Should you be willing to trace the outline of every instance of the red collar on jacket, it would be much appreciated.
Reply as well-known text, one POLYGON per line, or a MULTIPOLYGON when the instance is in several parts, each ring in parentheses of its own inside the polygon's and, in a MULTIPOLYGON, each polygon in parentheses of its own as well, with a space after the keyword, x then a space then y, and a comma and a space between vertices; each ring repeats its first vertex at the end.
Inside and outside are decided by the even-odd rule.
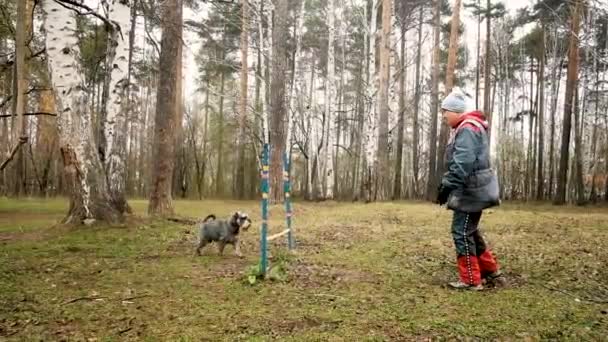
POLYGON ((462 123, 466 120, 474 120, 480 123, 483 127, 487 129, 488 127, 488 123, 484 114, 480 111, 473 111, 471 112, 462 114, 456 124, 454 128, 459 128, 470 127, 474 129, 472 130, 479 131, 478 127, 470 123, 465 123, 465 124, 461 126, 462 123))

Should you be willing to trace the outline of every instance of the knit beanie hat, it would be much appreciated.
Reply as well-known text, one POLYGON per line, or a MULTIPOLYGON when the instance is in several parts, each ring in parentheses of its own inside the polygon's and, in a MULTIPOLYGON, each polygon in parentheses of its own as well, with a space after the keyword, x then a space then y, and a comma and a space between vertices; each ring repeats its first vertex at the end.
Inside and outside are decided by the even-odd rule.
POLYGON ((441 109, 457 113, 464 113, 466 110, 466 102, 465 95, 461 92, 453 90, 443 101, 441 105, 441 109))

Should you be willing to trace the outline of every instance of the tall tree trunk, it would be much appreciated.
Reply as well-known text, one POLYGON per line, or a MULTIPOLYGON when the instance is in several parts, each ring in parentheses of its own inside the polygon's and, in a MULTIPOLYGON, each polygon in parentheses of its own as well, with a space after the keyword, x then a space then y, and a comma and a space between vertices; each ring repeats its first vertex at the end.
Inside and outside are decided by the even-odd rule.
MULTIPOLYGON (((440 57, 440 41, 441 19, 441 0, 435 0, 433 19, 434 25, 433 56, 432 77, 431 81, 432 85, 431 112, 431 125, 429 137, 430 139, 428 182, 426 194, 427 200, 432 200, 436 197, 437 183, 436 171, 437 165, 437 134, 439 103, 439 87, 440 57)), ((479 65, 477 68, 477 83, 479 76, 479 65)), ((476 89, 476 102, 478 93, 478 83, 476 89)), ((478 41, 478 46, 481 44, 478 41)), ((478 59, 479 61, 479 52, 478 59)))
POLYGON ((406 63, 405 56, 405 50, 406 40, 405 36, 406 32, 406 23, 402 21, 401 26, 400 51, 401 60, 400 58, 399 79, 399 110, 398 133, 396 157, 396 163, 394 184, 393 195, 393 199, 401 199, 402 195, 401 193, 402 183, 401 184, 402 172, 403 153, 405 122, 405 67, 406 63))
POLYGON ((240 94, 239 123, 239 129, 237 137, 237 163, 236 186, 237 198, 242 200, 245 196, 245 142, 246 138, 245 133, 245 125, 247 116, 248 80, 248 43, 249 31, 248 27, 249 15, 249 4, 247 0, 241 0, 241 42, 240 46, 241 50, 241 72, 240 81, 241 85, 240 94))
MULTIPOLYGON (((223 181, 224 173, 224 153, 223 149, 224 141, 224 105, 225 77, 225 73, 221 70, 220 77, 219 109, 218 132, 218 142, 217 159, 216 182, 216 187, 215 191, 217 196, 222 196, 224 191, 224 179, 223 181)), ((224 61, 224 53, 222 50, 222 56, 221 60, 224 61)))
MULTIPOLYGON (((37 123, 36 154, 41 166, 40 171, 40 181, 39 185, 40 195, 47 197, 51 180, 51 171, 52 162, 55 158, 55 153, 57 149, 57 118, 42 115, 37 117, 37 123)), ((52 90, 43 90, 40 94, 39 106, 38 108, 40 112, 47 112, 51 113, 56 112, 54 95, 52 90)), ((57 173, 54 178, 61 177, 57 173)))
POLYGON ((415 83, 414 108, 413 127, 412 158, 412 167, 413 165, 412 174, 413 175, 412 182, 412 189, 413 197, 418 198, 419 152, 419 139, 420 135, 419 116, 421 92, 421 85, 420 81, 421 75, 421 62, 422 40, 422 35, 424 7, 420 6, 419 12, 418 35, 418 40, 416 60, 415 83))
POLYGON ((172 195, 172 177, 175 159, 174 154, 174 147, 176 127, 175 128, 176 118, 177 85, 179 49, 182 39, 182 0, 167 0, 162 3, 162 30, 161 47, 159 63, 160 67, 160 76, 157 94, 157 102, 155 120, 155 128, 153 146, 153 160, 151 164, 152 180, 151 184, 150 199, 148 210, 149 214, 160 216, 173 214, 172 195))
POLYGON ((119 221, 122 217, 121 213, 112 206, 106 179, 93 137, 90 108, 88 104, 85 84, 83 74, 80 68, 78 38, 73 32, 77 32, 76 25, 72 12, 56 2, 49 0, 43 0, 45 38, 48 64, 53 86, 59 115, 58 122, 65 177, 69 187, 70 203, 68 214, 64 221, 66 223, 81 223, 88 219, 95 219, 113 223, 119 221))
POLYGON ((111 30, 108 39, 108 65, 111 66, 108 98, 106 102, 105 143, 106 141, 105 169, 113 206, 122 213, 130 212, 125 193, 126 179, 126 163, 127 133, 126 129, 128 106, 128 89, 129 53, 130 9, 128 5, 120 0, 110 0, 108 11, 109 15, 114 24, 113 30, 111 30))
POLYGON ((492 124, 491 101, 491 65, 492 61, 491 59, 492 55, 491 46, 491 0, 487 0, 486 13, 486 24, 485 61, 484 68, 485 66, 484 77, 484 113, 488 122, 488 128, 487 132, 488 138, 488 142, 491 143, 492 124))
POLYGON ((529 81, 530 89, 528 115, 528 140, 527 144, 526 165, 526 170, 524 188, 524 195, 526 200, 531 199, 530 195, 533 192, 532 179, 534 176, 532 169, 533 150, 534 140, 534 131, 533 133, 534 118, 534 58, 530 56, 530 73, 529 71, 530 79, 530 83, 529 81))
POLYGON ((364 126, 365 148, 364 162, 365 168, 363 184, 364 188, 365 202, 371 202, 374 198, 374 188, 373 183, 375 176, 375 172, 377 164, 377 159, 373 157, 375 152, 377 143, 376 136, 377 110, 375 98, 376 94, 375 66, 376 62, 376 40, 378 0, 369 0, 371 3, 371 22, 367 34, 369 39, 369 43, 367 52, 367 91, 366 96, 369 103, 369 108, 366 115, 366 122, 364 126))
POLYGON ((17 159, 15 165, 15 187, 14 192, 15 196, 20 196, 26 192, 26 173, 27 165, 25 156, 26 146, 28 139, 28 120, 24 115, 27 105, 27 97, 26 90, 28 87, 28 66, 26 61, 29 57, 28 40, 31 35, 32 1, 29 0, 18 1, 17 8, 17 19, 15 49, 14 79, 13 108, 13 114, 16 119, 16 125, 13 125, 11 131, 14 148, 18 148, 17 159))
POLYGON ((389 96, 390 60, 391 48, 390 44, 392 0, 383 0, 382 7, 382 30, 380 52, 380 84, 378 97, 379 103, 378 137, 377 156, 378 162, 377 173, 375 181, 378 182, 378 188, 376 189, 379 194, 379 199, 383 200, 388 198, 389 182, 390 176, 388 152, 389 151, 388 140, 389 122, 388 118, 389 112, 389 107, 388 102, 389 96))
POLYGON ((323 197, 326 199, 333 199, 334 195, 334 159, 333 150, 335 142, 334 129, 335 118, 333 116, 333 102, 336 97, 335 74, 335 5, 334 0, 329 0, 328 5, 327 17, 328 21, 328 49, 327 70, 325 94, 325 128, 323 153, 324 165, 323 172, 324 176, 325 192, 323 197))
MULTIPOLYGON (((452 91, 454 84, 455 72, 455 68, 457 60, 457 55, 459 35, 461 0, 456 0, 454 5, 450 33, 450 38, 448 54, 448 60, 445 87, 446 95, 452 91)), ((444 157, 448 140, 449 128, 444 119, 441 128, 439 138, 439 145, 437 157, 437 165, 435 177, 438 182, 445 171, 446 166, 444 162, 444 157)))
POLYGON ((270 194, 271 202, 278 203, 282 201, 284 197, 283 188, 283 164, 282 159, 285 152, 285 112, 286 108, 285 97, 286 86, 285 81, 285 77, 287 70, 287 54, 288 22, 289 18, 288 11, 288 2, 279 0, 276 4, 272 34, 272 55, 271 106, 270 141, 271 147, 270 174, 270 194))
POLYGON ((554 204, 561 205, 566 203, 566 188, 568 177, 570 139, 571 133, 573 98, 578 82, 579 43, 578 36, 580 29, 580 13, 582 4, 582 0, 575 0, 575 2, 570 26, 569 37, 568 71, 564 107, 563 130, 562 140, 560 154, 560 168, 558 178, 557 191, 554 204))
POLYGON ((203 193, 202 195, 203 197, 206 190, 206 178, 207 164, 209 160, 208 146, 208 142, 210 138, 209 129, 209 112, 210 106, 209 102, 210 90, 210 83, 208 78, 206 81, 205 110, 204 127, 202 152, 201 188, 203 193))
POLYGON ((478 11, 477 20, 477 29, 476 62, 477 62, 476 69, 476 85, 475 104, 475 108, 479 110, 479 99, 480 77, 481 53, 481 10, 480 12, 481 6, 481 0, 477 0, 477 7, 478 11))
POLYGON ((583 182, 583 161, 584 157, 583 152, 583 146, 582 130, 583 120, 582 116, 584 111, 580 111, 580 105, 578 92, 578 88, 575 92, 575 102, 573 115, 574 119, 575 145, 574 154, 575 152, 574 180, 577 197, 576 201, 577 205, 585 205, 585 188, 583 182))
POLYGON ((545 135, 544 131, 545 125, 545 84, 544 80, 545 76, 545 33, 543 24, 541 21, 541 51, 539 73, 539 96, 538 119, 537 123, 538 127, 538 149, 537 184, 536 199, 540 201, 544 199, 544 181, 545 181, 543 165, 544 159, 544 143, 545 135))
MULTIPOLYGON (((591 143, 591 155, 592 169, 590 170, 592 174, 591 184, 591 188, 589 198, 592 203, 596 203, 597 197, 596 184, 599 173, 599 169, 597 157, 597 147, 599 138, 598 136, 599 114, 600 116, 599 107, 600 101, 596 98, 594 109, 594 120, 592 132, 591 143)), ((596 54, 593 58, 594 62, 595 82, 595 86, 594 93, 598 96, 599 92, 600 80, 599 76, 600 72, 598 64, 598 57, 596 54)))
MULTIPOLYGON (((551 79, 552 79, 551 92, 552 97, 550 110, 551 116, 550 132, 549 171, 549 181, 547 194, 547 198, 552 198, 553 196, 555 175, 555 142, 556 120, 557 103, 558 101, 562 70, 562 60, 558 59, 557 54, 557 48, 558 44, 557 39, 555 41, 553 58, 554 62, 551 79)), ((557 36, 557 32, 555 32, 554 36, 557 36)))
POLYGON ((127 164, 126 168, 127 176, 127 186, 126 191, 127 195, 131 193, 134 194, 136 193, 134 185, 137 165, 135 151, 137 142, 137 137, 136 133, 141 122, 139 115, 141 112, 135 112, 133 107, 132 90, 131 84, 132 80, 133 56, 135 41, 135 33, 137 18, 137 13, 138 1, 134 0, 131 5, 129 37, 128 58, 127 85, 126 93, 127 103, 127 109, 125 125, 125 129, 130 125, 129 146, 127 157, 127 164))

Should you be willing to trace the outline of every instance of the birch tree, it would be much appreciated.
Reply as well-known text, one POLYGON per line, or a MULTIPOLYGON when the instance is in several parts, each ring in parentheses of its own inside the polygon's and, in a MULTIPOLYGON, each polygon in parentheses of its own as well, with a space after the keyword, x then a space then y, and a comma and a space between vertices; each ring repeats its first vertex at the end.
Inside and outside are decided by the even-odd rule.
POLYGON ((329 0, 327 9, 328 41, 327 74, 325 82, 326 86, 325 93, 325 123, 324 134, 325 136, 323 150, 323 157, 325 161, 323 173, 324 175, 324 199, 333 199, 334 179, 334 158, 332 150, 335 143, 334 129, 333 102, 336 97, 335 76, 335 34, 336 30, 335 23, 335 0, 329 0))
POLYGON ((375 100, 376 92, 375 68, 376 56, 375 52, 376 48, 377 14, 378 7, 377 0, 371 0, 371 22, 368 27, 366 34, 369 42, 367 54, 368 73, 367 74, 367 93, 368 109, 366 115, 364 129, 365 152, 364 159, 365 170, 364 175, 364 185, 365 189, 364 193, 366 202, 371 202, 374 198, 372 181, 375 182, 375 173, 374 171, 377 167, 377 160, 374 153, 377 149, 376 130, 376 109, 375 100))
POLYGON ((55 92, 55 101, 59 113, 58 124, 60 139, 60 146, 70 200, 68 215, 64 220, 65 223, 87 223, 98 220, 114 223, 120 220, 122 214, 112 206, 106 178, 93 138, 90 107, 87 102, 87 94, 82 71, 78 61, 80 52, 76 32, 76 21, 71 10, 52 0, 44 0, 41 5, 44 12, 43 23, 49 72, 55 92))
POLYGON ((126 160, 127 138, 126 124, 128 108, 128 89, 129 85, 128 76, 129 60, 130 8, 127 0, 105 0, 104 2, 107 7, 108 15, 114 25, 108 36, 108 64, 110 68, 109 92, 106 107, 107 114, 105 125, 106 156, 104 162, 111 197, 113 204, 117 210, 124 213, 130 211, 126 198, 125 190, 126 182, 126 160))

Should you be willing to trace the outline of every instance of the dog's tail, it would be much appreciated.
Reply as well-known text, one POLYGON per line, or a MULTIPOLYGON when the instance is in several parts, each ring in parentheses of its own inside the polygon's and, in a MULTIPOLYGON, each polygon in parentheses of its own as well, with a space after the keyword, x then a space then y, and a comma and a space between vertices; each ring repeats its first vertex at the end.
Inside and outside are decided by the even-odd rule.
POLYGON ((203 223, 207 223, 205 222, 216 220, 216 216, 212 214, 211 214, 204 218, 203 223))

